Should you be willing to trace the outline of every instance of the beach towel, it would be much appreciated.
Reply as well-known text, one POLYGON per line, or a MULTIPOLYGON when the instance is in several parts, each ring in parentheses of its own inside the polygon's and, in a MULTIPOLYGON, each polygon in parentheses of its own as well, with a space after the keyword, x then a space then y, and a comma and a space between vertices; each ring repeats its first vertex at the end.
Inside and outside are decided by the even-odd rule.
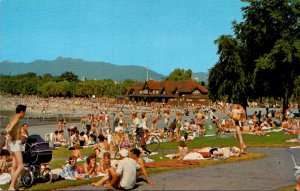
POLYGON ((192 152, 188 153, 188 154, 184 156, 183 160, 202 160, 205 158, 199 153, 195 152, 192 152))

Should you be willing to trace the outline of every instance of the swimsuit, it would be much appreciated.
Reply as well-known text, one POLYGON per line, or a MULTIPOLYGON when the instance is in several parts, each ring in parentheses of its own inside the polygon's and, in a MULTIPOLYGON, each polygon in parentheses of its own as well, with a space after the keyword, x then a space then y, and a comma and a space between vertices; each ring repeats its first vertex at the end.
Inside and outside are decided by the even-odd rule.
POLYGON ((22 150, 22 145, 21 140, 16 140, 18 141, 13 141, 9 144, 10 150, 10 151, 15 152, 21 152, 22 150))

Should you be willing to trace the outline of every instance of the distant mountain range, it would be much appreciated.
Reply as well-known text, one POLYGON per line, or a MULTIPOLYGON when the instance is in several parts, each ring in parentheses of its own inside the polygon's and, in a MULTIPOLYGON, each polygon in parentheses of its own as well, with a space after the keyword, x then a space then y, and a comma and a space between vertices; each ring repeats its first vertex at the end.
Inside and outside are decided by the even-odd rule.
MULTIPOLYGON (((62 57, 58 57, 58 58, 52 61, 41 60, 37 60, 29 63, 4 61, 0 63, 0 74, 7 75, 13 75, 24 74, 30 72, 36 73, 38 75, 42 75, 48 73, 54 76, 58 76, 67 71, 70 71, 77 75, 78 75, 79 79, 85 78, 88 79, 112 79, 118 81, 122 81, 126 79, 132 79, 140 81, 144 81, 147 79, 147 75, 145 67, 133 65, 124 66, 120 66, 105 62, 95 62, 85 61, 81 59, 66 58, 62 57)), ((162 80, 167 77, 152 70, 148 70, 148 75, 149 79, 158 80, 162 80)), ((192 78, 194 79, 196 78, 200 81, 207 81, 207 74, 203 72, 193 73, 192 78)))

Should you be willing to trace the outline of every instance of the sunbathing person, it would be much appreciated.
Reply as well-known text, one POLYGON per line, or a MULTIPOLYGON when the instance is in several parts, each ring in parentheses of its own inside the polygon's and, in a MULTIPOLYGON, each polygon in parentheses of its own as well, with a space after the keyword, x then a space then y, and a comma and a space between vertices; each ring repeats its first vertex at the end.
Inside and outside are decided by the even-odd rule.
POLYGON ((7 160, 10 155, 10 152, 8 150, 8 144, 7 133, 6 131, 2 131, 0 135, 0 158, 1 156, 0 165, 0 173, 6 172, 7 168, 7 160))
POLYGON ((71 156, 70 158, 69 156, 69 161, 67 162, 70 162, 66 165, 61 167, 62 169, 62 170, 59 175, 63 178, 65 179, 69 179, 80 180, 84 179, 83 177, 78 174, 77 169, 77 157, 75 156, 71 156))
POLYGON ((75 130, 75 132, 71 137, 70 135, 69 146, 69 150, 73 150, 76 148, 74 147, 76 144, 80 145, 79 138, 79 131, 77 130, 75 130))
POLYGON ((91 155, 85 160, 87 161, 83 164, 84 168, 84 173, 88 175, 89 175, 90 178, 96 176, 97 176, 97 174, 99 170, 99 168, 97 164, 96 163, 96 155, 91 155))
POLYGON ((128 137, 123 130, 121 133, 120 131, 120 141, 118 145, 119 145, 119 149, 121 150, 122 149, 130 149, 130 142, 128 137))
POLYGON ((145 179, 146 177, 146 182, 149 184, 154 184, 157 182, 152 181, 149 176, 146 170, 143 159, 141 158, 140 157, 141 151, 138 149, 132 149, 131 152, 131 158, 132 158, 139 164, 141 168, 138 170, 137 175, 138 176, 144 175, 145 179))
POLYGON ((221 157, 222 159, 226 159, 230 157, 239 157, 241 156, 241 152, 240 148, 236 147, 225 147, 219 148, 215 147, 213 148, 209 151, 211 155, 212 155, 217 158, 221 157))
POLYGON ((103 155, 103 159, 100 160, 99 168, 99 172, 104 174, 108 174, 106 175, 99 180, 99 181, 92 183, 93 186, 102 186, 109 180, 108 171, 111 168, 115 168, 111 166, 111 159, 110 154, 109 152, 105 152, 103 155))
POLYGON ((121 159, 119 162, 116 170, 113 169, 115 168, 110 168, 108 172, 109 174, 109 183, 105 184, 106 189, 107 188, 112 188, 114 187, 118 189, 127 190, 133 189, 136 183, 136 180, 137 172, 140 168, 140 166, 134 159, 130 158, 129 157, 129 151, 125 149, 123 149, 118 153, 120 153, 121 159))
POLYGON ((77 157, 78 162, 79 161, 82 161, 83 160, 81 152, 80 147, 77 143, 74 147, 74 150, 72 150, 72 155, 77 157))
POLYGON ((213 148, 211 147, 205 147, 201 148, 193 149, 193 152, 196 152, 202 155, 204 157, 202 158, 207 158, 211 157, 211 153, 209 151, 213 148))
POLYGON ((88 145, 88 137, 83 131, 81 132, 80 133, 79 138, 80 146, 82 147, 88 145))
POLYGON ((255 131, 254 129, 254 134, 256 135, 260 135, 258 136, 263 135, 264 135, 266 134, 262 131, 262 127, 257 124, 255 124, 254 127, 255 131))
POLYGON ((93 150, 95 150, 97 158, 101 159, 103 158, 103 154, 106 152, 110 152, 110 145, 107 141, 107 137, 106 139, 103 135, 101 135, 97 138, 99 138, 99 143, 95 145, 94 144, 93 150))
POLYGON ((188 148, 184 141, 179 141, 178 144, 178 153, 174 154, 170 154, 165 156, 170 157, 170 159, 175 159, 182 160, 188 152, 188 148))

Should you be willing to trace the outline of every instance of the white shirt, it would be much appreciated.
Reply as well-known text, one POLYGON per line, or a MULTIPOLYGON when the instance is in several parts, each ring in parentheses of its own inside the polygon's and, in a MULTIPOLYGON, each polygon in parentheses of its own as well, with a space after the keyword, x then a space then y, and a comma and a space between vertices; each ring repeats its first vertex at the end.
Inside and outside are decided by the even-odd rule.
POLYGON ((147 129, 147 118, 144 118, 140 120, 141 122, 141 126, 144 128, 142 129, 147 129))
POLYGON ((140 166, 135 160, 131 158, 126 157, 120 161, 117 168, 116 173, 117 174, 121 175, 121 179, 120 186, 125 189, 131 189, 135 186, 136 182, 136 173, 140 166))
POLYGON ((74 133, 70 138, 70 147, 74 147, 74 142, 78 143, 79 145, 79 139, 74 133))
POLYGON ((135 118, 134 118, 132 122, 134 126, 135 124, 136 128, 141 127, 139 125, 140 121, 138 117, 137 117, 135 118))

